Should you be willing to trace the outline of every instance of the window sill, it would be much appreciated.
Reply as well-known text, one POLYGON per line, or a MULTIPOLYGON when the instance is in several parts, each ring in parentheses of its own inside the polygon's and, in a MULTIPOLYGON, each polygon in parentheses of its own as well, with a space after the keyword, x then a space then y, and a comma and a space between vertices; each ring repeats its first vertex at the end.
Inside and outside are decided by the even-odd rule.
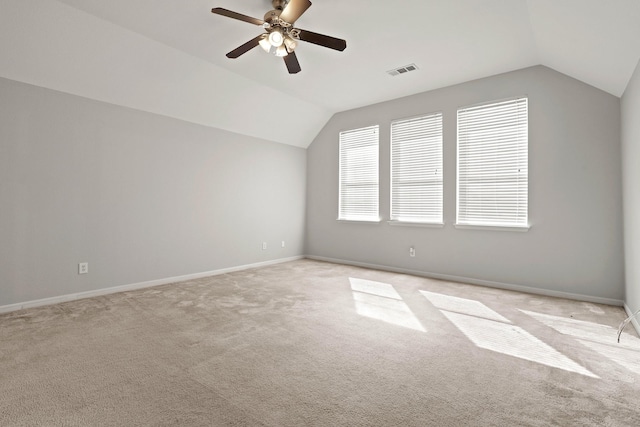
POLYGON ((395 220, 391 220, 386 222, 392 226, 411 227, 434 228, 443 228, 445 224, 443 223, 435 223, 419 222, 401 221, 395 220))
POLYGON ((458 224, 454 224, 455 229, 471 229, 480 230, 503 231, 528 232, 531 226, 509 226, 487 225, 478 225, 458 224))
POLYGON ((368 220, 366 219, 351 219, 337 218, 338 223, 339 222, 350 223, 371 224, 378 224, 381 222, 381 218, 368 220))

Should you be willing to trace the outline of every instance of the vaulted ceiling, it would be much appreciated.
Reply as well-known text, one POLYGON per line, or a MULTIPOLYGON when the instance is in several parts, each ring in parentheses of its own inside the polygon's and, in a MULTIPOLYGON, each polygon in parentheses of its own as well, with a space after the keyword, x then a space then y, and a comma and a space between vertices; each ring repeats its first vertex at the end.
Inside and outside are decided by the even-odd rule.
POLYGON ((257 48, 235 60, 227 59, 224 54, 263 32, 260 27, 210 13, 211 7, 222 7, 261 19, 271 7, 271 0, 2 0, 0 7, 0 73, 2 77, 277 142, 306 147, 334 113, 366 105, 539 64, 552 68, 616 96, 622 95, 640 57, 640 0, 406 0, 390 2, 358 0, 312 0, 313 6, 296 22, 297 27, 345 39, 348 47, 343 53, 302 42, 296 50, 303 72, 289 75, 282 60, 257 48), (393 77, 386 71, 413 63, 419 70, 393 77))

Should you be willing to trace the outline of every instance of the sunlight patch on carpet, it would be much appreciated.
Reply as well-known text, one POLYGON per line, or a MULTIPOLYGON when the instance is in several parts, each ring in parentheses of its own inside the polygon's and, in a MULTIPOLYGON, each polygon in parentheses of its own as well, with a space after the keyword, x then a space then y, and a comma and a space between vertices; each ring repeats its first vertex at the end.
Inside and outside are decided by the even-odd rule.
MULTIPOLYGON (((615 344, 617 341, 617 328, 602 324, 569 318, 523 310, 519 310, 546 325, 565 335, 598 342, 615 344)), ((623 337, 625 341, 624 345, 632 349, 640 350, 640 339, 628 333, 623 333, 623 337)), ((620 344, 620 347, 624 346, 620 344)))
POLYGON ((595 378, 599 377, 520 327, 513 325, 511 321, 488 307, 480 301, 420 290, 420 293, 432 304, 470 340, 478 347, 510 356, 584 375, 595 378))
POLYGON ((468 299, 452 296, 431 292, 421 290, 420 293, 424 296, 437 308, 451 312, 459 313, 507 323, 511 323, 509 320, 480 302, 475 300, 468 299))
POLYGON ((623 333, 624 342, 617 344, 617 329, 610 326, 597 323, 523 310, 519 310, 560 333, 575 338, 578 342, 621 366, 635 373, 640 374, 640 339, 627 333, 623 333))
POLYGON ((478 347, 515 357, 595 378, 599 377, 523 329, 517 326, 452 312, 441 311, 462 333, 478 347))
POLYGON ((392 285, 385 283, 379 282, 363 279, 353 278, 349 278, 351 286, 352 291, 361 292, 373 295, 390 298, 398 300, 403 300, 392 285))
POLYGON ((359 315, 378 320, 391 324, 423 332, 427 332, 415 315, 399 295, 392 285, 383 283, 354 278, 349 278, 356 310, 359 315))

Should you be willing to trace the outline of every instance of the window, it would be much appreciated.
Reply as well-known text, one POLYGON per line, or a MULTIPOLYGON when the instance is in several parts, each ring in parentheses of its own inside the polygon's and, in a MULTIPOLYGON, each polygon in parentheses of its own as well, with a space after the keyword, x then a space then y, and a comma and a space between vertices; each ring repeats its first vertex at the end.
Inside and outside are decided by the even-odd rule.
POLYGON ((467 225, 528 228, 528 98, 520 98, 510 100, 466 108, 458 110, 457 224, 467 225))
POLYGON ((379 181, 378 176, 379 140, 379 128, 377 125, 369 127, 347 131, 340 133, 339 164, 339 214, 338 219, 344 220, 367 221, 379 221, 378 204, 379 181))
POLYGON ((434 223, 442 223, 443 197, 442 113, 438 113, 412 119, 394 121, 391 126, 391 221, 434 223))

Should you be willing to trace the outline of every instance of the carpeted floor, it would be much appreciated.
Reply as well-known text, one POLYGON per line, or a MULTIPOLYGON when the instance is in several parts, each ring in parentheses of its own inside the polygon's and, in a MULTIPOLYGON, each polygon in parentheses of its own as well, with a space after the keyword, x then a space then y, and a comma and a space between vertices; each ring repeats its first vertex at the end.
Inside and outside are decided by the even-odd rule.
POLYGON ((630 329, 616 344, 616 328, 625 315, 621 308, 531 295, 313 261, 303 260, 262 268, 0 315, 0 426, 135 426, 139 425, 270 426, 640 426, 640 341, 630 329))

